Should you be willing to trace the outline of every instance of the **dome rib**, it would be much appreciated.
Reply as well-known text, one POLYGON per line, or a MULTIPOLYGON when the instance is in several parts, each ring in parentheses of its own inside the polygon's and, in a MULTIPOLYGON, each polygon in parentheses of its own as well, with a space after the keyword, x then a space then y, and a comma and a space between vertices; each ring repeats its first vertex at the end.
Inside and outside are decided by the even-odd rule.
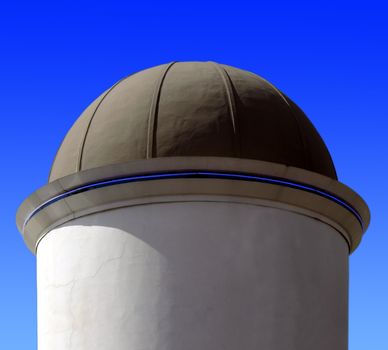
POLYGON ((305 139, 304 134, 302 131, 299 119, 294 112, 293 108, 291 106, 286 98, 282 92, 280 91, 274 86, 271 83, 267 82, 279 95, 284 102, 287 106, 289 110, 289 111, 296 123, 299 135, 303 147, 304 153, 303 151, 304 158, 306 165, 310 166, 311 168, 311 153, 305 139))
POLYGON ((261 80, 267 84, 271 89, 273 91, 279 96, 281 101, 286 105, 290 115, 291 115, 295 122, 298 132, 298 136, 302 146, 303 152, 303 156, 305 164, 310 167, 311 165, 310 157, 306 156, 307 146, 305 139, 303 135, 299 121, 287 100, 280 90, 278 89, 271 83, 267 80, 260 76, 260 77, 249 71, 247 71, 248 74, 252 76, 257 80, 261 80))
POLYGON ((112 90, 116 87, 122 82, 134 74, 130 74, 116 82, 112 87, 108 89, 97 105, 93 113, 90 118, 82 140, 78 156, 77 167, 77 171, 81 171, 82 169, 82 161, 84 149, 88 133, 95 115, 104 100, 112 90))
POLYGON ((241 143, 240 136, 241 138, 240 131, 238 125, 238 120, 236 104, 235 98, 233 90, 233 84, 230 77, 227 72, 222 66, 215 62, 208 62, 216 69, 220 76, 224 86, 227 98, 229 112, 234 134, 233 139, 234 150, 236 158, 241 156, 241 143))
POLYGON ((157 80, 153 94, 148 117, 147 143, 146 146, 146 159, 149 159, 155 157, 155 142, 157 127, 158 117, 159 103, 162 86, 166 76, 169 70, 176 62, 174 61, 168 64, 167 64, 161 73, 159 79, 157 80))

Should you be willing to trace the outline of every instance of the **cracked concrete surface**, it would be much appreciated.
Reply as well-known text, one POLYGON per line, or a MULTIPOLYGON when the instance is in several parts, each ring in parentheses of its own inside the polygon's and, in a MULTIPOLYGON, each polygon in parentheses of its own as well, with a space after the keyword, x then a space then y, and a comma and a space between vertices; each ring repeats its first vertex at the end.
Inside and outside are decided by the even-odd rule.
POLYGON ((79 218, 53 230, 41 242, 38 248, 38 350, 192 350, 237 349, 252 350, 260 348, 271 350, 295 349, 302 350, 345 350, 347 345, 347 245, 341 236, 331 227, 316 220, 283 210, 243 204, 202 202, 193 202, 144 205, 112 210, 79 218))

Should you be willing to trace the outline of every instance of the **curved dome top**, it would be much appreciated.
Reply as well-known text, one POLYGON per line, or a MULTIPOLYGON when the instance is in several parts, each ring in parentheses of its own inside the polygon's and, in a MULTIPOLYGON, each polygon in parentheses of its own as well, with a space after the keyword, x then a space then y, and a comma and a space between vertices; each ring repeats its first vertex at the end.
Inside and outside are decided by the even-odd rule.
POLYGON ((335 169, 329 153, 323 141, 314 127, 302 111, 286 96, 264 79, 250 72, 211 62, 177 62, 158 66, 141 71, 121 80, 96 99, 80 116, 65 137, 56 155, 49 178, 50 182, 60 178, 83 170, 135 160, 160 157, 193 156, 210 156, 243 158, 273 162, 301 168, 337 179, 335 169))

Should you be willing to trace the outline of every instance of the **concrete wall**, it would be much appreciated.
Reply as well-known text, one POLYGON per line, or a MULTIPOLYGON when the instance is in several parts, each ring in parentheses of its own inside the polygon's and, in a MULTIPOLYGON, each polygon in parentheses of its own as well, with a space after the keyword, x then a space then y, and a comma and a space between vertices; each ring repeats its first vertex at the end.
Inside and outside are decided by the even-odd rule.
POLYGON ((40 242, 37 253, 38 273, 38 350, 284 350, 347 350, 348 280, 348 248, 344 239, 331 227, 317 220, 284 210, 243 204, 215 202, 187 202, 143 205, 107 211, 79 218, 53 230, 40 242))

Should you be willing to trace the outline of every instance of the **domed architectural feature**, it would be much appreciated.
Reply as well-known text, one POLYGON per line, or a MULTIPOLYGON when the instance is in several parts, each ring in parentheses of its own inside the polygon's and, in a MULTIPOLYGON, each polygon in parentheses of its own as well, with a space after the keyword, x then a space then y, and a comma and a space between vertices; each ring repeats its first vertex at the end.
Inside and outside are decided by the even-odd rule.
POLYGON ((309 212, 313 217, 328 221, 344 236, 351 251, 356 248, 369 222, 369 212, 365 203, 356 193, 337 181, 337 175, 330 155, 320 135, 300 108, 269 82, 250 72, 214 62, 173 62, 144 70, 122 79, 101 95, 81 114, 65 137, 57 153, 50 172, 49 183, 29 197, 19 209, 17 222, 29 247, 34 251, 47 230, 73 218, 111 208, 160 199, 207 195, 222 198, 253 198, 263 204, 278 207, 286 206, 297 212, 309 212))
POLYGON ((355 250, 368 226, 370 217, 367 205, 357 193, 338 181, 330 155, 318 133, 303 112, 282 93, 265 80, 249 72, 210 62, 185 62, 166 64, 142 71, 122 80, 104 93, 87 108, 68 133, 57 153, 48 183, 28 197, 18 209, 17 223, 27 245, 37 256, 39 350, 128 350, 215 350, 255 349, 347 350, 348 255, 355 250))
POLYGON ((336 173, 329 153, 323 141, 309 120, 299 108, 281 92, 264 79, 250 72, 212 62, 178 62, 158 66, 139 72, 121 80, 95 100, 82 114, 70 130, 57 153, 50 175, 50 181, 85 170, 115 164, 125 163, 136 160, 165 157, 228 157, 266 161, 304 169, 336 179, 336 173))

